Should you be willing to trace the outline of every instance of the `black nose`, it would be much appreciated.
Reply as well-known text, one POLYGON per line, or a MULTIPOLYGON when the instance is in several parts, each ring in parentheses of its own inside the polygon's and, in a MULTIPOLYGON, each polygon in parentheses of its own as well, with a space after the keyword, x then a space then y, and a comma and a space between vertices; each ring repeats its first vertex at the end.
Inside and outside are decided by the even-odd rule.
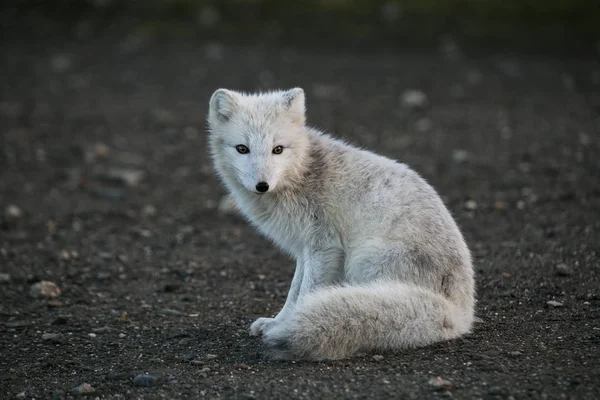
POLYGON ((264 182, 259 182, 256 186, 256 190, 263 193, 268 191, 269 187, 268 183, 264 182))

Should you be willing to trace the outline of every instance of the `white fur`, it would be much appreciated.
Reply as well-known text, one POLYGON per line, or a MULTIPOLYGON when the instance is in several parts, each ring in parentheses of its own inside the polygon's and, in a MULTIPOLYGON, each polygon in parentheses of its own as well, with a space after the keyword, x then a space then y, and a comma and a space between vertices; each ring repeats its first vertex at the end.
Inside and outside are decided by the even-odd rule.
POLYGON ((361 351, 407 348, 455 338, 470 331, 474 312, 474 281, 470 253, 456 224, 434 189, 415 172, 405 165, 367 151, 358 149, 305 125, 304 92, 300 89, 250 95, 219 88, 211 98, 208 120, 210 129, 210 146, 216 170, 234 197, 237 205, 250 222, 296 260, 297 264, 288 297, 280 313, 274 318, 260 318, 251 325, 251 334, 262 335, 270 357, 277 359, 340 359, 361 351), (269 191, 261 194, 255 189, 258 182, 268 182, 269 191), (235 147, 241 144, 251 149, 247 154, 239 154, 235 147), (281 154, 272 154, 276 145, 285 147, 281 154))

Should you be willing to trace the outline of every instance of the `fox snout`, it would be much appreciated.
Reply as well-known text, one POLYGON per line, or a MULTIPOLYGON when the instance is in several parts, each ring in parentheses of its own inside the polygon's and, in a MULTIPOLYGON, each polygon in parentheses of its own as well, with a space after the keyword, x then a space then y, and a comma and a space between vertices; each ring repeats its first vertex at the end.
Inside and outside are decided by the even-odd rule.
POLYGON ((256 184, 256 190, 261 193, 264 193, 268 191, 269 189, 269 184, 266 182, 260 182, 256 184))

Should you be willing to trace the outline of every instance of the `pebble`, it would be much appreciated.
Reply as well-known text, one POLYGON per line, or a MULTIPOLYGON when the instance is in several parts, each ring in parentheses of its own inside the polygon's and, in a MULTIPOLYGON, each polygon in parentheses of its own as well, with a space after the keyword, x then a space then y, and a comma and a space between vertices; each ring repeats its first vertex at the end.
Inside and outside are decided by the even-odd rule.
POLYGON ((0 273, 0 284, 8 283, 11 281, 11 277, 10 274, 6 273, 0 273))
POLYGON ((206 354, 206 359, 208 359, 209 360, 218 358, 218 356, 214 354, 206 354))
POLYGON ((384 360, 384 356, 380 355, 373 355, 372 359, 375 361, 380 362, 380 361, 384 360))
POLYGON ((555 308, 558 308, 563 306, 563 304, 564 303, 552 300, 550 301, 548 301, 547 304, 548 305, 555 308))
POLYGON ((453 149, 452 153, 452 157, 453 161, 459 164, 463 163, 469 159, 469 152, 463 149, 453 149))
POLYGON ((430 118, 421 118, 416 122, 415 126, 418 131, 423 133, 428 132, 432 129, 433 124, 430 118))
POLYGON ((501 394, 502 392, 502 388, 498 386, 492 386, 488 388, 488 394, 494 395, 501 394))
POLYGON ((40 281, 31 286, 30 291, 30 296, 34 298, 54 298, 58 297, 61 293, 61 289, 53 282, 47 281, 40 281))
POLYGON ((153 205, 147 205, 143 207, 141 211, 141 215, 145 217, 152 217, 157 215, 157 210, 155 206, 153 205))
POLYGON ((90 384, 86 383, 83 383, 71 389, 71 393, 74 395, 82 395, 95 392, 95 390, 90 384))
POLYGON ((157 380, 158 379, 153 376, 148 374, 142 374, 135 376, 133 380, 133 386, 138 387, 150 387, 154 386, 157 380))
POLYGON ((11 204, 7 206, 5 210, 5 214, 6 218, 13 221, 21 218, 23 213, 21 209, 17 206, 13 204, 11 204))
POLYGON ((514 357, 518 357, 522 355, 522 354, 524 354, 519 351, 511 351, 513 352, 509 352, 509 355, 514 357))
POLYGON ((88 336, 91 338, 96 338, 97 336, 97 334, 93 333, 88 333, 88 336))
POLYGON ((130 187, 135 187, 139 185, 146 175, 145 171, 137 169, 127 168, 120 168, 114 167, 105 171, 104 175, 108 178, 117 180, 125 184, 130 187))
POLYGON ((47 341, 53 343, 60 343, 61 341, 61 335, 57 333, 44 333, 42 336, 42 340, 47 341))
POLYGON ((161 315, 168 316, 174 316, 183 314, 179 311, 172 309, 171 309, 165 308, 167 309, 162 309, 157 312, 161 315))
POLYGON ((467 200, 464 204, 465 209, 469 210, 470 211, 476 210, 478 207, 478 205, 476 201, 472 200, 467 200))
POLYGON ((403 92, 401 99, 402 105, 407 108, 413 109, 417 109, 422 108, 427 106, 428 100, 426 94, 420 90, 408 89, 403 92))
POLYGON ((109 157, 110 153, 110 147, 107 145, 101 142, 95 144, 94 149, 95 156, 100 159, 106 159, 109 157))
POLYGON ((562 263, 560 264, 558 264, 555 269, 556 275, 567 277, 565 276, 570 276, 574 273, 573 272, 566 264, 562 263))
POLYGON ((428 382, 434 389, 435 390, 448 390, 452 388, 452 382, 444 379, 438 376, 438 377, 430 379, 428 382))

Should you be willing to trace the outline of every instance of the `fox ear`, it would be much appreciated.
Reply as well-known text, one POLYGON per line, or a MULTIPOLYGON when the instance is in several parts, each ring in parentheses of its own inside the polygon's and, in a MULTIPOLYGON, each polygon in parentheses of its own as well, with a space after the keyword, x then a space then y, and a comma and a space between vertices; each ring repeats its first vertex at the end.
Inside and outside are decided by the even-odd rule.
POLYGON ((283 96, 288 115, 296 122, 303 125, 305 122, 305 99, 304 90, 301 88, 294 88, 285 92, 283 96))
POLYGON ((229 120, 236 110, 238 105, 238 96, 235 92, 225 89, 217 89, 211 97, 209 104, 209 118, 225 122, 229 120))

